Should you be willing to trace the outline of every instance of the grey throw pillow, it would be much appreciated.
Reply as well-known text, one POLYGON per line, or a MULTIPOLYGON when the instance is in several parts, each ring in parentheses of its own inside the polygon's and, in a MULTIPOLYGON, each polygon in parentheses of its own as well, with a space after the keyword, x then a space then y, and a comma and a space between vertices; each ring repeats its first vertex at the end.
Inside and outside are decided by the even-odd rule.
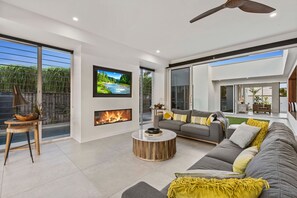
POLYGON ((231 141, 236 144, 240 147, 242 148, 246 148, 253 140, 259 132, 262 129, 259 127, 251 126, 244 123, 242 123, 234 132, 230 138, 230 142, 231 141))
POLYGON ((245 174, 242 174, 234 172, 217 170, 207 170, 198 169, 194 170, 189 170, 185 172, 181 173, 175 173, 175 175, 177 178, 180 177, 193 177, 208 178, 225 179, 232 178, 236 178, 240 179, 245 177, 245 174))

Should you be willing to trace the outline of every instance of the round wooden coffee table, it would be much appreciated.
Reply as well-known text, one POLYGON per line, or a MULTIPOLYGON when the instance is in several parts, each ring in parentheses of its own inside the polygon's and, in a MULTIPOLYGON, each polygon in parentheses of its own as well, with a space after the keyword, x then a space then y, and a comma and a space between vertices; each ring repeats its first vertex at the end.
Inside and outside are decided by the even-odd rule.
POLYGON ((133 133, 132 132, 133 144, 133 152, 138 158, 149 161, 162 161, 167 160, 173 157, 176 152, 176 133, 169 130, 163 129, 161 129, 163 133, 159 136, 153 137, 149 137, 144 134, 144 130, 140 130, 133 133))

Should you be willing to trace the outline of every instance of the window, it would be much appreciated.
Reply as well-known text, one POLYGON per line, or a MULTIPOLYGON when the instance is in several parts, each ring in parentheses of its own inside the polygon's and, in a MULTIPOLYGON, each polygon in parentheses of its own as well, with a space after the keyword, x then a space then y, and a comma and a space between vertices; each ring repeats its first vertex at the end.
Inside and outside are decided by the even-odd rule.
POLYGON ((174 108, 183 110, 187 110, 189 109, 190 97, 190 68, 185 68, 181 69, 171 70, 171 108, 174 108))
POLYGON ((154 71, 152 70, 147 69, 143 68, 140 68, 140 104, 140 123, 152 121, 152 114, 151 110, 152 102, 152 95, 153 89, 152 91, 153 83, 153 77, 154 71))
POLYGON ((235 58, 219 61, 213 62, 209 64, 209 65, 213 67, 218 66, 226 65, 230 64, 246 62, 251 61, 263 59, 268 58, 278 57, 283 56, 283 50, 280 50, 276 51, 270 52, 258 54, 245 56, 241 57, 235 58))
POLYGON ((42 104, 45 118, 47 119, 43 123, 42 134, 42 138, 53 138, 69 136, 70 134, 70 78, 71 58, 71 54, 67 52, 59 51, 54 49, 48 48, 42 48, 42 104))
POLYGON ((220 91, 220 107, 222 112, 228 112, 233 113, 234 111, 234 98, 233 89, 234 91, 233 85, 229 85, 231 86, 221 86, 220 91))
MULTIPOLYGON (((24 114, 28 113, 32 111, 32 105, 36 104, 37 82, 37 53, 38 49, 37 46, 21 44, 8 41, 0 39, 0 145, 5 144, 6 136, 6 129, 7 125, 3 124, 5 120, 11 119, 16 112, 16 108, 12 108, 12 101, 13 97, 12 92, 13 85, 18 85, 25 99, 31 103, 25 106, 18 107, 18 112, 24 114)), ((26 137, 22 134, 15 134, 13 140, 15 142, 25 141, 26 137)), ((33 138, 32 133, 29 137, 33 138)))
MULTIPOLYGON (((49 48, 45 48, 38 44, 35 45, 2 39, 0 37, 0 144, 5 144, 5 130, 7 126, 4 123, 5 120, 11 119, 16 110, 16 109, 12 107, 12 91, 13 85, 18 85, 22 93, 22 94, 29 103, 29 104, 18 108, 19 112, 23 114, 26 114, 34 111, 35 105, 42 105, 43 113, 46 118, 42 125, 43 130, 42 137, 59 137, 63 134, 69 136, 70 132, 70 128, 69 124, 70 118, 70 74, 71 60, 72 56, 70 52, 59 51, 49 48), (38 55, 40 51, 42 54, 42 65, 38 64, 38 55), (37 87, 42 87, 42 92, 37 93, 37 87), (37 101, 37 98, 42 98, 42 103, 37 101)), ((25 137, 21 136, 14 136, 13 142, 24 141, 25 137)), ((30 138, 34 138, 32 134, 30 138)))

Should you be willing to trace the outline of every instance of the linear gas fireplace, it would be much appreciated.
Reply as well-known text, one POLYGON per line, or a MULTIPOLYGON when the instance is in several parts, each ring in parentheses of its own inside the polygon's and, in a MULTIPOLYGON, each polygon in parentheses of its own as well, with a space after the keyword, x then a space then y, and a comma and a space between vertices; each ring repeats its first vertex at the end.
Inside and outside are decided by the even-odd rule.
POLYGON ((132 109, 122 109, 118 110, 111 110, 99 111, 95 111, 94 125, 96 126, 99 125, 111 124, 121 122, 131 121, 132 119, 132 109))

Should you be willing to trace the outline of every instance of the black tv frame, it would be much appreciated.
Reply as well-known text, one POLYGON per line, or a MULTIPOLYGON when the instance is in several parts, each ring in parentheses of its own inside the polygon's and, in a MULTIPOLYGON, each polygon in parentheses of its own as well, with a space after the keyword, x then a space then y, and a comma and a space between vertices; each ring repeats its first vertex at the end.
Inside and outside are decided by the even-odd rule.
POLYGON ((132 97, 132 76, 132 72, 121 70, 110 68, 108 68, 100 66, 93 65, 93 97, 124 97, 122 98, 132 97), (103 70, 111 72, 116 72, 125 74, 130 75, 131 82, 130 89, 130 93, 128 94, 98 94, 97 91, 97 71, 99 70, 103 70))

